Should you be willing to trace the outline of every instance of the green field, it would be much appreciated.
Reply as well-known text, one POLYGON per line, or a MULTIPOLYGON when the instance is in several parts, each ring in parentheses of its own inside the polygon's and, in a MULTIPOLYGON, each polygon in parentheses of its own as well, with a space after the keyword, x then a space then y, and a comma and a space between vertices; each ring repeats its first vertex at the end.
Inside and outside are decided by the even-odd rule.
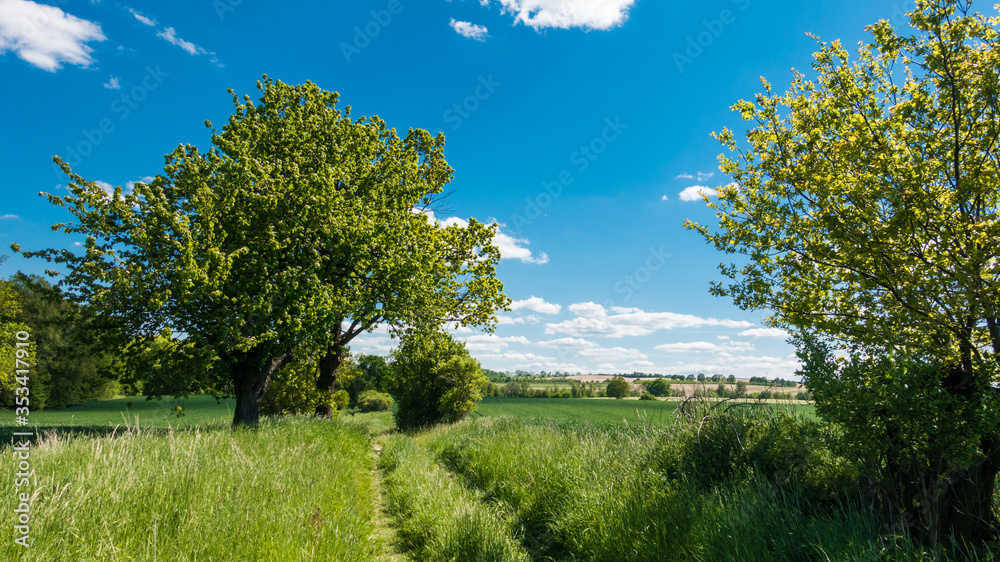
MULTIPOLYGON (((493 397, 484 399, 472 417, 489 417, 508 416, 522 418, 535 418, 584 421, 599 424, 660 425, 673 424, 675 417, 674 413, 679 401, 653 401, 626 399, 586 398, 581 399, 563 398, 515 398, 493 397)), ((788 410, 811 417, 815 415, 815 405, 783 401, 772 401, 768 404, 777 409, 788 410)))
MULTIPOLYGON (((220 400, 218 404, 213 396, 197 395, 186 399, 176 400, 166 397, 162 400, 148 400, 143 396, 129 396, 115 399, 80 403, 61 410, 47 411, 31 411, 30 422, 39 426, 68 425, 78 426, 135 425, 144 428, 161 428, 194 425, 203 425, 207 423, 232 421, 235 399, 220 400), (182 415, 178 416, 174 406, 180 406, 182 415)), ((7 416, 0 421, 0 425, 12 424, 13 412, 9 412, 7 416)))
MULTIPOLYGON (((489 398, 469 420, 406 433, 393 430, 390 413, 342 414, 332 420, 295 416, 264 419, 256 429, 230 430, 231 404, 200 396, 184 402, 183 417, 172 415, 173 402, 148 402, 135 397, 81 404, 65 410, 30 414, 43 437, 31 450, 31 549, 15 546, 12 525, 0 527, 0 560, 472 560, 514 562, 533 560, 775 560, 952 560, 955 553, 927 559, 906 536, 887 532, 873 512, 851 499, 858 467, 836 453, 837 432, 811 420, 815 407, 795 402, 770 403, 767 408, 727 408, 733 401, 691 401, 694 416, 677 416, 679 401, 489 398), (781 415, 791 409, 802 416, 781 415)), ((0 472, 15 475, 17 458, 9 449, 0 458, 0 472)), ((0 495, 16 498, 15 478, 0 479, 0 495)), ((13 412, 6 411, 1 430, 12 431, 13 412)), ((0 518, 10 521, 12 503, 0 505, 0 518)))

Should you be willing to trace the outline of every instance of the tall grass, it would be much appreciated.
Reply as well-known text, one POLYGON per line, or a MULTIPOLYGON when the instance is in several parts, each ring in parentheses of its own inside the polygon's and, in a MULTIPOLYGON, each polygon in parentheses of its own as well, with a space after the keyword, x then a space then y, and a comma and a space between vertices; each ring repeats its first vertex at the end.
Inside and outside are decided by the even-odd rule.
POLYGON ((163 560, 372 560, 384 554, 371 525, 377 506, 374 460, 368 433, 358 425, 305 418, 290 418, 280 421, 264 421, 258 429, 232 431, 226 425, 162 432, 128 429, 113 436, 92 439, 51 437, 30 450, 32 467, 31 548, 15 545, 11 527, 15 468, 9 448, 0 460, 0 486, 4 524, 0 530, 0 560, 163 560))
POLYGON ((467 488, 453 474, 448 473, 437 464, 429 451, 415 443, 409 436, 398 434, 387 439, 378 465, 384 473, 383 487, 386 507, 396 523, 399 535, 416 560, 422 561, 501 562, 530 560, 516 538, 518 529, 517 522, 501 504, 484 502, 481 495, 467 488))
MULTIPOLYGON (((759 560, 763 561, 852 560, 908 560, 937 559, 921 552, 907 538, 893 534, 878 517, 853 498, 829 493, 822 487, 803 486, 796 474, 777 474, 764 463, 746 465, 728 477, 707 481, 690 472, 706 468, 685 462, 683 456, 695 454, 698 446, 713 447, 698 424, 682 424, 670 429, 657 427, 631 428, 536 420, 502 418, 482 419, 434 430, 425 436, 429 445, 451 468, 463 474, 488 495, 504 501, 523 519, 526 531, 524 543, 535 560, 759 560)), ((806 457, 788 460, 787 471, 801 463, 803 476, 812 470, 837 482, 838 459, 806 457)), ((750 437, 743 444, 767 461, 777 445, 768 441, 770 432, 750 437)), ((774 427, 790 426, 787 419, 778 419, 774 427)), ((783 444, 791 451, 796 443, 783 444)))

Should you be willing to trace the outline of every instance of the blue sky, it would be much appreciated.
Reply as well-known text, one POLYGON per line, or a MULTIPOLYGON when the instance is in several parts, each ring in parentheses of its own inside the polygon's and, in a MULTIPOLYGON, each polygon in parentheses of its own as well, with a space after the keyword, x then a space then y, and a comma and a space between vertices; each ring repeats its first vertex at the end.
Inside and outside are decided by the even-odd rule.
MULTIPOLYGON (((711 225, 714 216, 697 195, 730 182, 716 168, 721 147, 709 134, 726 126, 744 130, 730 105, 759 91, 761 75, 781 91, 789 84, 791 68, 807 71, 817 44, 806 33, 852 45, 869 38, 863 27, 882 18, 903 26, 913 0, 783 2, 756 0, 667 1, 663 0, 397 0, 265 3, 251 0, 217 0, 119 3, 108 0, 0 0, 0 65, 4 147, 0 154, 0 252, 16 241, 26 248, 72 247, 81 241, 48 229, 69 216, 37 195, 60 190, 67 180, 51 163, 51 155, 62 155, 83 177, 122 186, 162 171, 163 155, 181 143, 210 146, 205 119, 221 125, 233 109, 227 88, 256 97, 255 83, 263 73, 290 84, 309 80, 338 93, 356 116, 377 114, 401 132, 413 127, 446 133, 446 157, 455 170, 446 216, 500 222, 501 278, 514 304, 493 335, 461 330, 458 334, 485 367, 508 370, 591 372, 732 373, 738 376, 792 377, 798 363, 783 334, 763 325, 768 311, 745 311, 707 292, 723 257, 681 224, 688 218, 711 225)), ((355 351, 386 353, 393 343, 378 331, 355 342, 355 351)), ((0 273, 41 272, 47 264, 11 256, 0 273)))

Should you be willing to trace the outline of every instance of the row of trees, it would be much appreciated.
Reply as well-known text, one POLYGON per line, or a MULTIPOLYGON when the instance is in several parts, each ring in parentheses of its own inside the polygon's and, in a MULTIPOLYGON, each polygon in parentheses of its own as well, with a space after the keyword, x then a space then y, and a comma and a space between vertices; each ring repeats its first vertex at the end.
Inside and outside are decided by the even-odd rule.
POLYGON ((54 158, 70 178, 69 195, 46 195, 51 203, 67 208, 77 221, 54 226, 70 235, 87 237, 82 255, 60 249, 22 250, 16 242, 11 249, 64 266, 67 271, 58 283, 74 300, 115 325, 125 348, 137 353, 156 345, 171 345, 181 359, 200 366, 173 386, 188 390, 232 389, 237 400, 233 424, 254 423, 271 380, 293 361, 314 377, 314 388, 328 396, 317 402, 317 413, 330 413, 338 370, 354 337, 384 324, 405 342, 425 341, 446 322, 493 329, 495 312, 509 303, 494 272, 501 255, 491 241, 497 227, 475 221, 441 224, 427 213, 454 172, 443 157, 444 137, 413 128, 402 139, 378 117, 355 119, 336 107, 339 97, 309 82, 294 87, 265 77, 258 84, 261 96, 257 104, 232 92, 235 110, 221 132, 212 129, 212 149, 204 153, 192 145, 181 145, 166 156, 166 167, 149 183, 137 183, 130 194, 117 186, 111 194, 54 158))
POLYGON ((0 407, 14 407, 13 376, 15 371, 13 346, 19 331, 28 331, 31 351, 29 377, 30 406, 34 409, 64 407, 80 401, 107 398, 123 391, 134 390, 133 386, 122 386, 119 381, 123 367, 122 356, 109 341, 110 334, 101 318, 91 310, 68 299, 42 278, 19 273, 0 283, 0 344, 3 363, 0 367, 0 407))

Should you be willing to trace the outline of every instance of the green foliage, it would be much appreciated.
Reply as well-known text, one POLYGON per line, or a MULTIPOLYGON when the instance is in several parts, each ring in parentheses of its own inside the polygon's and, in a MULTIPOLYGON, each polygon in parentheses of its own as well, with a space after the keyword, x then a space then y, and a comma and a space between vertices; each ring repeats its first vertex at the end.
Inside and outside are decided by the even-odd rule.
POLYGON ((336 410, 343 410, 349 405, 350 399, 349 393, 345 390, 341 389, 337 389, 332 395, 333 404, 336 410))
POLYGON ((646 385, 646 391, 655 396, 662 397, 670 395, 671 384, 664 379, 657 378, 646 385))
POLYGON ((644 400, 657 401, 659 400, 656 396, 648 392, 643 392, 640 396, 640 400, 644 400))
POLYGON ((396 422, 401 429, 411 429, 437 423, 458 421, 474 409, 481 399, 482 384, 486 380, 477 361, 470 357, 464 345, 444 332, 408 332, 392 355, 392 392, 398 403, 396 422))
MULTIPOLYGON (((119 380, 123 369, 114 334, 114 326, 98 317, 90 308, 74 303, 69 296, 62 293, 40 277, 18 273, 9 280, 0 284, 0 292, 9 292, 17 302, 15 318, 18 326, 30 332, 33 352, 30 371, 31 406, 34 411, 44 407, 59 408, 82 401, 109 398, 122 391, 119 380)), ((0 404, 7 406, 14 405, 10 397, 0 392, 0 404)))
MULTIPOLYGON (((233 423, 253 423, 268 382, 300 346, 310 355, 339 354, 350 339, 385 322, 391 326, 435 326, 443 321, 492 327, 494 311, 509 303, 494 272, 501 253, 491 242, 497 227, 476 222, 444 225, 412 210, 427 208, 450 180, 453 172, 443 156, 444 137, 414 128, 403 138, 378 117, 355 119, 336 107, 340 97, 309 82, 294 87, 266 77, 257 85, 262 97, 256 103, 231 91, 235 111, 221 131, 212 130, 213 149, 207 152, 183 144, 167 155, 165 170, 150 183, 137 183, 130 194, 117 187, 110 196, 95 182, 87 181, 56 159, 70 177, 69 196, 47 195, 51 203, 68 208, 77 221, 55 227, 86 240, 82 256, 59 249, 23 252, 65 265, 70 272, 60 282, 107 317, 120 318, 129 336, 151 338, 168 326, 184 334, 196 348, 209 350, 221 359, 239 403, 233 423)), ((316 382, 333 390, 334 373, 316 382)))
POLYGON ((360 394, 357 401, 358 406, 363 412, 386 411, 391 410, 394 401, 391 395, 387 393, 380 392, 373 390, 367 390, 360 394))
POLYGON ((607 383, 605 392, 608 397, 612 397, 619 399, 630 396, 630 387, 627 381, 623 377, 617 376, 607 383))
POLYGON ((367 391, 373 391, 384 393, 389 390, 389 370, 384 356, 362 354, 355 360, 347 361, 338 368, 337 377, 337 385, 349 392, 352 402, 360 403, 360 396, 367 391))
MULTIPOLYGON (((317 366, 315 360, 297 359, 280 370, 268 388, 261 402, 261 412, 266 415, 307 414, 314 414, 318 407, 334 405, 335 396, 324 390, 318 390, 315 383, 317 366)), ((339 405, 334 410, 342 409, 339 405)))
POLYGON ((807 382, 820 410, 836 415, 857 437, 871 432, 872 442, 890 446, 873 470, 888 469, 904 519, 930 546, 951 538, 974 544, 995 536, 998 525, 991 500, 1000 468, 1000 395, 995 391, 1000 377, 1000 164, 999 132, 1000 18, 971 11, 969 3, 961 0, 918 0, 909 16, 913 36, 900 35, 884 20, 867 27, 873 38, 853 59, 841 43, 820 44, 810 75, 796 73, 786 94, 773 94, 769 84, 751 101, 741 100, 733 107, 750 126, 746 147, 739 147, 732 129, 716 136, 736 157, 721 159, 723 172, 734 180, 710 206, 718 211, 718 230, 688 222, 721 252, 748 256, 745 265, 721 264, 721 271, 730 281, 712 285, 714 294, 732 297, 739 307, 774 310, 770 323, 798 335, 802 355, 811 356, 807 382), (833 365, 816 345, 848 353, 849 364, 833 365))

